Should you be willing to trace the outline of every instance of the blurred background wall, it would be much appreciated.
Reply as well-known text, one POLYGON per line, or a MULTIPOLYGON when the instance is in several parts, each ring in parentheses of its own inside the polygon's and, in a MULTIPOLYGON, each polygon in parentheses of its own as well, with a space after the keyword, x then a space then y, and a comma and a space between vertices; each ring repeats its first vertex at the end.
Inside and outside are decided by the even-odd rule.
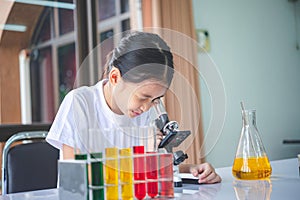
MULTIPOLYGON (((287 0, 254 0, 250 1, 230 0, 224 2, 220 0, 193 0, 193 6, 196 29, 204 29, 209 32, 210 48, 209 54, 219 70, 224 83, 227 99, 225 124, 218 141, 212 151, 208 152, 207 161, 211 162, 218 166, 227 166, 232 164, 239 139, 242 123, 240 101, 244 101, 246 108, 257 110, 257 124, 266 150, 271 160, 294 157, 300 152, 300 144, 283 144, 284 139, 300 139, 300 130, 299 126, 300 120, 300 52, 299 48, 300 34, 300 2, 293 3, 287 0)), ((201 88, 204 133, 206 133, 210 122, 212 105, 207 87, 202 79, 201 88)), ((199 53, 199 61, 204 55, 199 53)), ((206 149, 211 148, 206 145, 206 149)))

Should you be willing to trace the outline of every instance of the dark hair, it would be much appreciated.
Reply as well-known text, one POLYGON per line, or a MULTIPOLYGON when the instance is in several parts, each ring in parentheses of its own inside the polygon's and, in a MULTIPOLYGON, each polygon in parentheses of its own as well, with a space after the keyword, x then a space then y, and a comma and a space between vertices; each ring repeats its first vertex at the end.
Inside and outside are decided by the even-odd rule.
POLYGON ((108 55, 104 73, 104 76, 108 76, 110 71, 113 66, 119 69, 121 73, 123 80, 126 81, 136 83, 143 82, 141 81, 152 79, 163 82, 169 87, 171 83, 174 74, 173 57, 169 47, 163 39, 156 34, 144 32, 132 32, 121 39, 118 47, 117 47, 108 55))

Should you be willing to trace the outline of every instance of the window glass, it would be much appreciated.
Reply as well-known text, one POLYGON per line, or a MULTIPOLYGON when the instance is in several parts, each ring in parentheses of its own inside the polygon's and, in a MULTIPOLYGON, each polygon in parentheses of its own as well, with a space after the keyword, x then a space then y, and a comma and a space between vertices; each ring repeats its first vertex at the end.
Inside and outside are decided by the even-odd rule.
POLYGON ((124 13, 129 11, 129 4, 128 0, 120 0, 121 8, 121 13, 124 13))
POLYGON ((36 27, 41 30, 36 32, 38 32, 38 35, 36 41, 37 44, 44 42, 51 39, 51 14, 50 9, 49 9, 45 11, 45 15, 40 20, 39 24, 42 26, 36 27))
MULTIPOLYGON (((74 11, 70 9, 58 9, 59 19, 59 34, 62 35, 69 32, 74 31, 74 11)), ((73 0, 60 0, 60 2, 66 3, 70 3, 73 4, 73 0)))
POLYGON ((73 10, 61 9, 59 9, 59 31, 60 35, 62 35, 69 32, 74 31, 74 21, 73 10))
POLYGON ((110 29, 110 30, 100 33, 100 39, 101 45, 100 50, 101 56, 100 54, 101 61, 101 65, 103 68, 106 62, 106 56, 109 52, 113 50, 114 46, 114 42, 112 37, 114 33, 113 29, 110 29))
POLYGON ((31 59, 30 69, 31 77, 31 93, 32 99, 31 97, 32 109, 32 122, 52 122, 55 116, 54 101, 53 75, 52 58, 51 47, 47 47, 39 50, 35 50, 31 59))
POLYGON ((130 30, 130 19, 125 19, 127 20, 123 20, 121 26, 122 26, 122 30, 123 32, 129 30, 130 30))
POLYGON ((76 73, 76 69, 75 48, 75 43, 73 43, 58 48, 58 53, 59 83, 59 94, 60 102, 62 101, 65 96, 69 91, 73 89, 76 73))
POLYGON ((115 0, 98 0, 98 21, 101 21, 107 19, 116 15, 116 11, 115 0))

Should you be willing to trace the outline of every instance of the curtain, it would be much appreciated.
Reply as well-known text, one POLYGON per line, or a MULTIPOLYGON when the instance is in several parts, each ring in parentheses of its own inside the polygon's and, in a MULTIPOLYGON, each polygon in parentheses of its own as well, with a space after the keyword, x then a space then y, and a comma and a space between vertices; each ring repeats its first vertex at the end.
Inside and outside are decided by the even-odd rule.
POLYGON ((203 139, 203 129, 201 120, 201 110, 199 76, 199 72, 197 66, 197 48, 196 35, 194 25, 192 5, 192 0, 142 0, 142 15, 143 29, 147 32, 155 27, 155 31, 159 33, 168 43, 174 56, 175 70, 176 72, 171 87, 164 100, 165 104, 170 120, 176 120, 180 125, 179 130, 189 130, 193 133, 188 138, 178 149, 184 150, 188 154, 189 158, 184 162, 188 164, 198 164, 204 162, 202 155, 204 155, 202 143, 203 139))

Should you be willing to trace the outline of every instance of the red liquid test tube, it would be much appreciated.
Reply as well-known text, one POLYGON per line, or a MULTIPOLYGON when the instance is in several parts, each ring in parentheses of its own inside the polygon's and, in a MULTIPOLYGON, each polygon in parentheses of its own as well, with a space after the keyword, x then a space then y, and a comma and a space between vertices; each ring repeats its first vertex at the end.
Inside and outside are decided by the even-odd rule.
POLYGON ((144 152, 144 146, 135 146, 133 147, 134 159, 134 183, 135 181, 134 188, 134 193, 136 198, 140 200, 140 199, 144 199, 146 196, 146 185, 145 181, 146 177, 145 170, 145 157, 143 156, 144 152))
POLYGON ((152 198, 156 197, 158 194, 158 154, 155 152, 147 152, 146 163, 146 168, 147 186, 147 194, 152 198))
POLYGON ((174 197, 174 193, 173 174, 173 155, 171 154, 162 154, 159 156, 160 160, 160 170, 159 168, 160 176, 160 187, 161 185, 160 195, 163 197, 174 197))

